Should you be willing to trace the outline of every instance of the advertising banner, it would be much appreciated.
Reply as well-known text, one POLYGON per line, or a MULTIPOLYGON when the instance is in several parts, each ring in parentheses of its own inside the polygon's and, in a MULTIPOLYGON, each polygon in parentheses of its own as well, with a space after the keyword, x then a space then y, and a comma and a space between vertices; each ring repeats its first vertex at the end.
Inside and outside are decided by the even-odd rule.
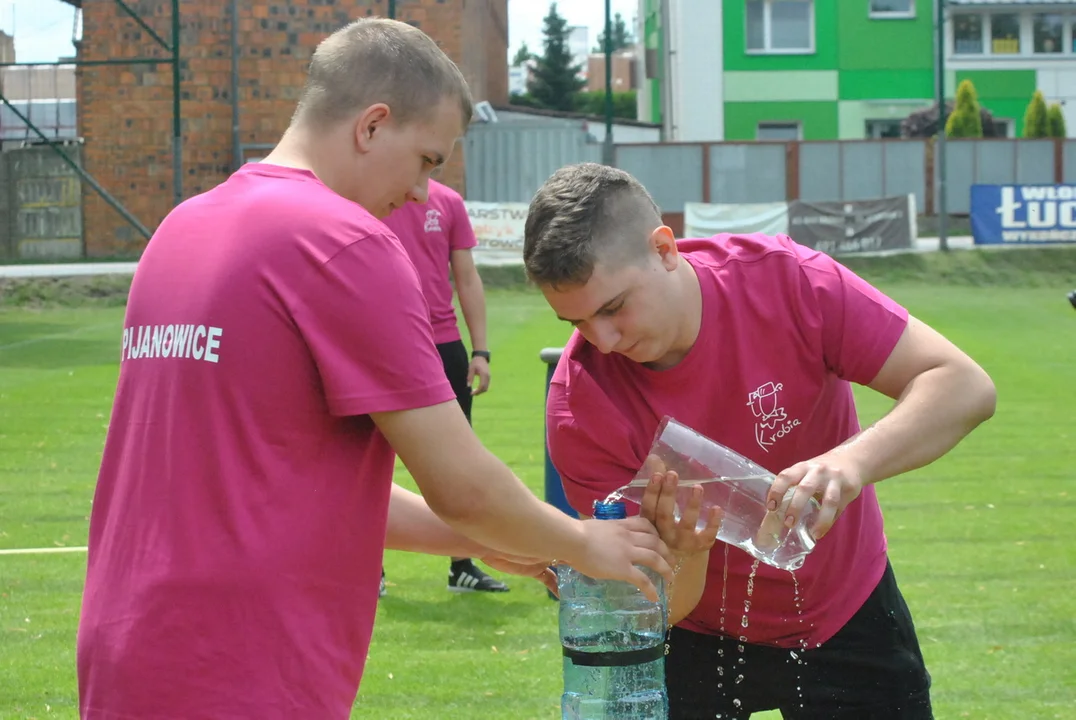
POLYGON ((478 202, 466 201, 465 203, 478 243, 473 252, 475 263, 480 266, 521 265, 525 224, 528 208, 528 203, 496 202, 478 202))
POLYGON ((844 254, 912 249, 917 232, 914 194, 907 196, 869 200, 834 202, 814 202, 794 201, 789 204, 789 234, 796 242, 833 256, 844 254))
POLYGON ((974 243, 984 245, 1014 245, 1068 243, 1076 242, 1076 185, 972 185, 971 190, 970 219, 974 243))

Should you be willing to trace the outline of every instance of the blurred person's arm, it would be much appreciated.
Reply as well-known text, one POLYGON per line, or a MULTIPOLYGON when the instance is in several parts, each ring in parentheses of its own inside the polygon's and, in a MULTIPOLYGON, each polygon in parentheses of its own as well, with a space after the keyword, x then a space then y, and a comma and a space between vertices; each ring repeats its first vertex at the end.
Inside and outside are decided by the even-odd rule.
MULTIPOLYGON (((475 263, 471 249, 453 249, 450 254, 450 265, 454 283, 460 306, 470 338, 472 351, 489 351, 487 332, 486 307, 483 284, 475 263)), ((472 357, 468 369, 468 386, 472 388, 472 394, 477 395, 487 391, 490 383, 490 363, 485 357, 472 357), (479 380, 478 387, 474 386, 475 377, 479 380)))
POLYGON ((535 579, 544 584, 552 591, 556 592, 556 580, 547 563, 536 559, 501 555, 454 530, 434 513, 421 496, 393 483, 391 490, 385 548, 397 550, 449 556, 478 557, 502 571, 535 579))

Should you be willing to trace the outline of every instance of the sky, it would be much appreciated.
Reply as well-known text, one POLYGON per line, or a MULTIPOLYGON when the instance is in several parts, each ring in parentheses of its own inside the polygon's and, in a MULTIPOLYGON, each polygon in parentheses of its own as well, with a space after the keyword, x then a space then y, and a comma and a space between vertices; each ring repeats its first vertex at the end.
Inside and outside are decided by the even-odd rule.
MULTIPOLYGON (((15 36, 17 60, 21 62, 49 62, 75 53, 71 40, 75 9, 60 0, 0 0, 0 29, 15 36)), ((509 0, 509 59, 524 40, 532 52, 542 52, 542 20, 550 8, 547 0, 509 0)), ((593 46, 604 27, 604 0, 560 0, 557 11, 568 21, 569 26, 582 25, 589 27, 589 42, 593 46)), ((610 0, 613 13, 620 12, 631 29, 638 9, 638 0, 610 0)))

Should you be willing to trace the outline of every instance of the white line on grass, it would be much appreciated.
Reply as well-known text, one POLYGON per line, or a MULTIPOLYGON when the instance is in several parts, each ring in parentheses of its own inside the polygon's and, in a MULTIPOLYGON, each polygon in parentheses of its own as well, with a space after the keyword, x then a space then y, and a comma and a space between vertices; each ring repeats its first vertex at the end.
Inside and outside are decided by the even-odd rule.
POLYGON ((107 328, 118 328, 118 324, 113 322, 78 327, 64 332, 34 337, 2 345, 0 345, 0 352, 20 347, 23 347, 43 342, 66 339, 88 332, 93 332, 107 328))
POLYGON ((80 547, 33 548, 0 549, 0 555, 19 555, 42 554, 65 553, 86 552, 88 548, 84 546, 80 547))

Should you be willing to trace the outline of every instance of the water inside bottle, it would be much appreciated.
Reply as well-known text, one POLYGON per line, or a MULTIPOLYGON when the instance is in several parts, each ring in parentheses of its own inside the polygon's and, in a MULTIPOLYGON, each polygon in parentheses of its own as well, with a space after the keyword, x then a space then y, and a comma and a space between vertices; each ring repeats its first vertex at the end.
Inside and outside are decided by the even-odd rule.
MULTIPOLYGON (((665 602, 651 603, 631 584, 592 580, 564 565, 557 569, 561 591, 560 626, 562 645, 568 650, 592 655, 659 648, 656 659, 625 665, 609 665, 578 663, 566 654, 563 661, 564 689, 561 705, 563 720, 595 720, 607 718, 623 718, 627 720, 664 720, 669 712, 664 682, 664 647, 667 613, 665 602)), ((663 580, 651 571, 644 569, 664 597, 663 580)))
MULTIPOLYGON (((815 542, 808 529, 814 522, 821 506, 812 498, 794 527, 788 528, 783 521, 796 488, 791 488, 785 495, 781 504, 775 511, 768 511, 765 505, 765 498, 773 479, 770 474, 746 477, 715 477, 703 479, 682 479, 677 491, 675 516, 678 520, 690 498, 692 486, 699 485, 703 488, 702 509, 717 507, 724 511, 717 539, 741 548, 758 560, 780 569, 795 570, 801 567, 807 555, 814 548, 815 542)), ((637 479, 610 494, 606 501, 627 500, 640 505, 649 480, 637 479)), ((705 527, 708 513, 700 513, 697 529, 705 527)))

